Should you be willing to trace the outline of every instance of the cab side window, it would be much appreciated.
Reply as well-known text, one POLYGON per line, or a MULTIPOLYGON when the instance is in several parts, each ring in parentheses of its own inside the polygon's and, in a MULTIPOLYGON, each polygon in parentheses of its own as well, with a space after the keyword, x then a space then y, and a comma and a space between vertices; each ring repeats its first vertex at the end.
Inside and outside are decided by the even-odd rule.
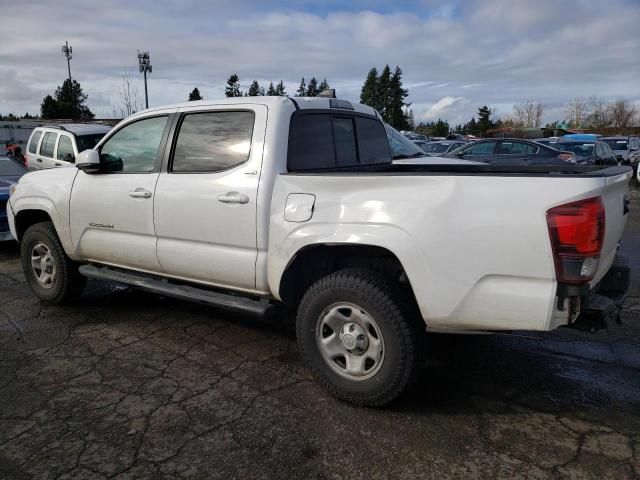
POLYGON ((58 133, 48 132, 44 134, 44 136, 40 149, 40 155, 45 157, 54 158, 54 150, 58 133))
POLYGON ((112 173, 148 173, 154 170, 168 116, 159 116, 136 121, 125 126, 107 140, 99 151, 103 170, 112 173))
POLYGON ((61 135, 58 144, 56 158, 63 161, 72 163, 75 161, 75 157, 72 143, 71 138, 66 135, 61 135))
POLYGON ((179 130, 174 151, 171 171, 183 173, 211 173, 218 172, 232 168, 245 162, 249 159, 254 123, 254 113, 247 111, 219 111, 215 112, 194 113, 185 115, 179 130))

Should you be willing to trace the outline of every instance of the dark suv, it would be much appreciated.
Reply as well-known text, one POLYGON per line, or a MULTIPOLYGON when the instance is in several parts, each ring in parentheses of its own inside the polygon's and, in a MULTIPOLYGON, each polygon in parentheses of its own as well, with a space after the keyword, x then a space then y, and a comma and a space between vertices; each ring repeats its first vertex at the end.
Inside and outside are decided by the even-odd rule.
POLYGON ((619 161, 623 164, 632 166, 635 172, 637 172, 638 165, 640 162, 640 138, 633 136, 611 136, 609 137, 603 137, 598 140, 600 140, 607 143, 611 148, 619 161))

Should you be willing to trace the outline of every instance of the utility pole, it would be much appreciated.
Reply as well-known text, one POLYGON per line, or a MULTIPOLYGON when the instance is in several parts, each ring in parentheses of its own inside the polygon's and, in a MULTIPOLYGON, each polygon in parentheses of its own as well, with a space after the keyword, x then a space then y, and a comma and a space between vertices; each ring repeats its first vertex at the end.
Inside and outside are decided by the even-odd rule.
POLYGON ((137 54, 139 62, 139 71, 144 74, 145 99, 145 108, 149 108, 148 100, 147 81, 147 72, 152 73, 152 66, 150 62, 150 57, 149 52, 142 52, 138 51, 137 54))
POLYGON ((65 55, 67 60, 68 66, 68 77, 71 85, 70 59, 71 61, 72 57, 72 48, 73 47, 69 46, 68 41, 66 41, 65 45, 62 46, 62 51, 65 55))

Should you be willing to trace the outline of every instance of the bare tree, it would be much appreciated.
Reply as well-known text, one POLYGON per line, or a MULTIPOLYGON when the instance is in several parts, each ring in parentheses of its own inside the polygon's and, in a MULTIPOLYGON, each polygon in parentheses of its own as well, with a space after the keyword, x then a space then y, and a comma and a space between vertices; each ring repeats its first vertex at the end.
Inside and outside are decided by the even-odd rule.
POLYGON ((122 116, 128 116, 136 112, 142 107, 142 103, 133 79, 133 73, 131 69, 124 68, 121 78, 121 85, 119 90, 119 94, 122 105, 122 116))
POLYGON ((541 123, 544 110, 544 105, 538 102, 526 101, 525 102, 513 105, 513 121, 517 126, 533 128, 534 127, 539 127, 541 123))
POLYGON ((634 123, 638 114, 638 108, 626 99, 618 99, 610 104, 609 109, 610 109, 611 119, 613 126, 619 129, 624 129, 633 126, 634 123))
POLYGON ((603 98, 593 94, 588 100, 587 105, 589 113, 588 120, 589 125, 597 128, 606 127, 611 123, 610 106, 603 98))
POLYGON ((568 122, 571 127, 575 127, 579 128, 584 124, 588 114, 588 104, 584 98, 575 98, 569 102, 566 108, 566 114, 568 122))

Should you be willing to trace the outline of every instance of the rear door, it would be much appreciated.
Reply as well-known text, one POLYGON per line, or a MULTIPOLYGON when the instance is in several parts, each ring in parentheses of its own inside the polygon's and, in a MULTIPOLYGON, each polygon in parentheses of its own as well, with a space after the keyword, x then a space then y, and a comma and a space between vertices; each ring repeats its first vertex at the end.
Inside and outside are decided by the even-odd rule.
POLYGON ((154 203, 154 214, 157 237, 157 255, 164 273, 171 276, 209 284, 251 290, 256 288, 257 232, 257 200, 268 107, 262 105, 246 104, 234 106, 211 106, 183 110, 176 126, 170 157, 159 178, 154 203))
POLYGON ((42 130, 36 129, 32 134, 29 141, 27 149, 27 164, 29 169, 35 169, 40 168, 41 163, 37 162, 37 156, 38 154, 40 141, 42 137, 42 130))
POLYGON ((56 146, 58 137, 58 133, 49 131, 45 131, 40 146, 39 152, 36 158, 36 168, 53 168, 55 161, 54 159, 56 146))

